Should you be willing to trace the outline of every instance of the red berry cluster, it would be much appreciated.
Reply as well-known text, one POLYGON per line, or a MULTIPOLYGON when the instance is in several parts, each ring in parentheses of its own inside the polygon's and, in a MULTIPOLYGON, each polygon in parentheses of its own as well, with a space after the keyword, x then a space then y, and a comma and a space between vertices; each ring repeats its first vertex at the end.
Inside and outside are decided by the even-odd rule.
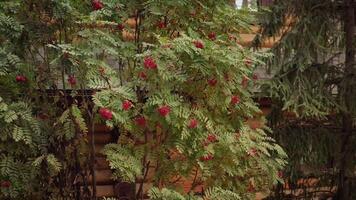
POLYGON ((147 75, 144 71, 140 71, 142 72, 139 72, 138 77, 143 80, 146 80, 147 79, 147 75))
POLYGON ((214 157, 210 152, 209 154, 201 157, 200 158, 201 161, 208 161, 213 159, 214 157))
POLYGON ((253 157, 258 156, 258 150, 254 148, 253 148, 248 151, 248 155, 253 157))
POLYGON ((153 58, 148 56, 149 57, 145 57, 144 60, 144 67, 148 69, 156 69, 157 67, 157 65, 154 59, 153 58))
POLYGON ((27 78, 23 75, 17 75, 16 78, 16 82, 23 83, 27 82, 27 78))
POLYGON ((240 101, 240 97, 235 95, 234 94, 231 98, 230 104, 231 103, 233 105, 235 105, 239 103, 240 101))
POLYGON ((240 131, 239 133, 238 131, 235 135, 235 137, 238 141, 240 139, 241 135, 240 131))
POLYGON ((103 3, 99 0, 93 0, 92 2, 92 6, 93 10, 99 10, 103 8, 103 3))
POLYGON ((230 35, 228 36, 229 40, 234 40, 235 42, 237 38, 235 37, 237 36, 232 35, 230 35))
POLYGON ((278 170, 277 175, 279 178, 283 178, 284 174, 283 175, 283 171, 279 171, 278 170))
POLYGON ((100 116, 104 119, 107 120, 111 120, 113 116, 112 111, 106 108, 100 108, 99 111, 100 116))
POLYGON ((230 77, 228 73, 225 73, 224 76, 225 81, 228 81, 226 82, 230 81, 230 77))
POLYGON ((105 68, 103 67, 99 67, 98 72, 99 70, 100 75, 103 76, 105 75, 105 68))
POLYGON ((146 120, 144 116, 139 116, 135 118, 135 120, 136 124, 142 127, 145 127, 146 125, 146 120))
POLYGON ((244 76, 241 82, 242 87, 245 88, 248 86, 248 81, 249 79, 245 76, 244 76))
POLYGON ((163 47, 161 48, 167 49, 171 49, 172 48, 172 44, 165 44, 161 46, 163 47))
POLYGON ((253 184, 251 183, 249 183, 247 190, 247 191, 251 193, 254 192, 255 192, 255 188, 253 184))
POLYGON ((248 67, 251 66, 252 62, 252 60, 248 58, 244 59, 245 66, 246 64, 248 67))
POLYGON ((157 24, 156 24, 159 29, 163 29, 167 27, 167 25, 165 21, 158 21, 157 24))
POLYGON ((63 57, 64 59, 68 59, 70 55, 68 52, 64 52, 63 55, 63 57))
POLYGON ((193 42, 196 48, 203 49, 204 48, 204 44, 200 41, 197 40, 193 42))
POLYGON ((49 117, 47 114, 43 113, 39 113, 38 116, 39 119, 44 120, 48 119, 49 117))
POLYGON ((7 188, 11 187, 11 182, 7 180, 3 180, 5 181, 1 181, 0 186, 2 188, 7 188))
POLYGON ((193 129, 197 127, 199 122, 197 121, 199 120, 197 120, 193 118, 193 119, 190 120, 188 126, 190 129, 193 129))
POLYGON ((164 105, 160 107, 157 109, 157 110, 159 114, 163 117, 165 117, 170 113, 171 109, 168 105, 164 105))
POLYGON ((208 80, 208 84, 213 87, 216 86, 217 82, 217 79, 213 78, 208 80))
POLYGON ((206 146, 207 146, 212 143, 218 142, 218 140, 215 134, 209 134, 206 140, 204 141, 203 145, 206 146))
POLYGON ((194 9, 193 11, 190 11, 189 15, 193 17, 194 17, 198 14, 197 13, 194 9))
POLYGON ((218 140, 216 136, 217 135, 211 134, 209 134, 207 138, 207 140, 211 143, 217 142, 218 140))
POLYGON ((255 81, 257 81, 259 78, 257 74, 255 73, 252 75, 252 79, 255 81))
POLYGON ((68 83, 72 86, 76 85, 76 79, 74 75, 72 75, 68 76, 68 80, 67 78, 68 83))
POLYGON ((134 105, 130 102, 132 101, 127 100, 124 100, 122 104, 122 109, 126 111, 130 110, 133 106, 134 105))
POLYGON ((125 28, 124 24, 120 23, 117 25, 117 29, 121 31, 125 28))
POLYGON ((208 34, 208 38, 213 41, 216 40, 216 33, 214 32, 212 32, 208 34))

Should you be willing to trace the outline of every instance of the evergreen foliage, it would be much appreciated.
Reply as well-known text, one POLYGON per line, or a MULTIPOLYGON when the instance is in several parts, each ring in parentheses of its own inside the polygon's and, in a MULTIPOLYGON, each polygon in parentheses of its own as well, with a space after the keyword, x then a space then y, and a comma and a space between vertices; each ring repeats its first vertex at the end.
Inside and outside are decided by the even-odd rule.
POLYGON ((254 43, 258 45, 268 37, 281 37, 279 41, 269 52, 274 56, 267 59, 267 68, 273 75, 272 80, 266 82, 262 90, 274 100, 275 104, 270 120, 274 133, 290 156, 290 160, 287 173, 295 184, 299 178, 313 175, 322 180, 322 185, 329 185, 332 181, 338 186, 337 199, 353 199, 351 189, 354 183, 355 157, 355 145, 356 93, 355 89, 356 83, 356 77, 354 35, 355 24, 354 20, 355 6, 354 1, 312 0, 299 1, 293 0, 285 1, 277 1, 268 9, 262 10, 260 20, 262 26, 261 33, 256 38, 254 43), (297 116, 293 119, 285 116, 286 111, 297 116), (305 174, 301 168, 310 168, 305 174), (324 175, 330 180, 325 182, 324 175))

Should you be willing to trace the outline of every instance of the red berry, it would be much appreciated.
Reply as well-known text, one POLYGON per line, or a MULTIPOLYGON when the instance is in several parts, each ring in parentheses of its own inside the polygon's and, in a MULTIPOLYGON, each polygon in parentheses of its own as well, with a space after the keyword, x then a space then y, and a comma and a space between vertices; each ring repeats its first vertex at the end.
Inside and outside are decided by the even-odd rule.
POLYGON ((163 46, 162 44, 162 48, 167 49, 167 48, 170 49, 172 48, 172 45, 170 44, 164 44, 163 46))
POLYGON ((228 36, 229 40, 236 40, 236 36, 232 35, 230 35, 228 36))
POLYGON ((213 155, 209 153, 210 154, 200 157, 201 162, 202 161, 208 161, 213 159, 213 155))
POLYGON ((277 175, 279 178, 283 178, 284 174, 283 175, 283 171, 279 171, 278 170, 277 175))
POLYGON ((204 139, 203 146, 207 146, 211 143, 209 141, 205 140, 204 139))
POLYGON ((231 98, 231 104, 234 105, 238 104, 240 101, 240 100, 239 96, 233 95, 231 98))
POLYGON ((156 24, 159 29, 163 29, 167 27, 167 25, 165 21, 158 21, 160 22, 156 22, 158 23, 156 24))
POLYGON ((1 181, 0 186, 2 188, 7 188, 11 187, 11 182, 7 180, 3 181, 1 181))
POLYGON ((198 120, 194 119, 191 119, 188 125, 189 128, 193 129, 197 127, 198 125, 198 120))
POLYGON ((169 114, 171 110, 169 106, 165 105, 158 108, 158 110, 159 114, 164 117, 165 117, 169 114))
POLYGON ((16 81, 20 83, 24 83, 28 80, 27 79, 24 75, 17 75, 16 77, 16 81))
POLYGON ((245 75, 242 80, 241 85, 244 87, 242 88, 246 88, 248 85, 248 80, 249 80, 245 75))
POLYGON ((67 80, 68 80, 68 83, 72 86, 76 85, 76 79, 74 75, 70 75, 67 80))
POLYGON ((257 155, 258 155, 258 151, 254 148, 253 148, 248 151, 248 155, 252 156, 253 157, 257 155))
POLYGON ((145 127, 146 125, 146 121, 145 117, 141 116, 138 116, 135 120, 136 124, 142 127, 145 127))
POLYGON ((230 81, 230 77, 228 73, 225 73, 224 76, 224 78, 226 81, 230 81))
POLYGON ((163 127, 161 123, 157 122, 156 123, 156 129, 162 129, 163 127))
POLYGON ((39 113, 38 116, 39 119, 44 120, 48 119, 49 117, 47 114, 43 113, 39 113))
POLYGON ((197 14, 198 13, 194 10, 189 13, 192 17, 195 17, 197 14))
POLYGON ((105 73, 105 68, 104 67, 100 67, 99 70, 100 75, 102 75, 102 77, 105 73))
POLYGON ((141 71, 141 73, 140 71, 138 75, 139 77, 140 78, 143 80, 147 79, 147 76, 145 72, 141 71))
POLYGON ((133 106, 134 105, 130 102, 132 101, 126 100, 124 100, 122 104, 122 109, 126 111, 132 108, 133 106))
POLYGON ((245 66, 246 64, 248 67, 251 66, 252 62, 252 60, 248 58, 244 59, 245 66))
POLYGON ((249 183, 247 190, 249 192, 254 192, 255 190, 255 188, 253 184, 251 183, 249 183))
POLYGON ((145 57, 144 60, 144 67, 148 69, 156 69, 157 67, 157 65, 155 61, 152 57, 145 57))
POLYGON ((103 8, 103 3, 99 0, 93 0, 92 3, 92 8, 95 10, 99 10, 103 8))
POLYGON ((241 136, 240 132, 237 132, 235 135, 236 139, 239 140, 241 136))
POLYGON ((214 32, 212 32, 208 34, 208 38, 211 40, 216 40, 216 33, 214 32))
POLYGON ((63 54, 63 58, 68 59, 69 57, 69 53, 68 52, 64 52, 63 54))
POLYGON ((217 80, 214 78, 208 80, 208 84, 213 87, 217 84, 217 80))
POLYGON ((213 143, 218 141, 216 135, 212 134, 209 134, 207 138, 207 140, 211 143, 213 143))
POLYGON ((106 108, 100 108, 99 111, 100 116, 104 119, 107 120, 111 120, 113 116, 112 112, 108 109, 106 108))
POLYGON ((117 29, 121 31, 126 27, 124 25, 120 23, 120 24, 117 25, 117 29))
POLYGON ((252 77, 254 81, 257 81, 259 78, 257 74, 255 72, 252 77))
POLYGON ((204 44, 200 41, 197 40, 193 42, 196 48, 203 49, 204 48, 204 44))

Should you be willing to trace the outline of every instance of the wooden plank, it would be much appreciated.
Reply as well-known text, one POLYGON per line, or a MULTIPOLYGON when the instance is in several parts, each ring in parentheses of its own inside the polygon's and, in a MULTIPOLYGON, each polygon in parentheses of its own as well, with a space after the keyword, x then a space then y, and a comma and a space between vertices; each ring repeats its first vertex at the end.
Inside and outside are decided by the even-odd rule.
POLYGON ((254 129, 261 128, 262 128, 264 124, 263 121, 257 118, 252 118, 248 119, 246 123, 250 126, 250 128, 254 130, 254 129))
POLYGON ((102 156, 98 157, 96 157, 95 160, 95 169, 98 170, 110 169, 109 163, 106 159, 106 157, 102 156))
POLYGON ((102 152, 105 146, 105 144, 95 144, 95 155, 99 157, 103 157, 104 155, 102 152))
MULTIPOLYGON (((145 197, 147 197, 148 192, 153 186, 153 184, 151 183, 143 183, 143 185, 142 190, 145 197)), ((140 188, 140 184, 138 182, 136 185, 136 193, 138 192, 140 188)))
POLYGON ((105 126, 107 125, 101 124, 97 124, 94 126, 94 130, 95 134, 104 133, 110 132, 111 131, 110 127, 105 126))
MULTIPOLYGON (((251 45, 251 44, 255 37, 255 34, 251 33, 241 33, 243 34, 239 34, 238 41, 239 44, 243 46, 247 46, 251 45)), ((273 37, 269 38, 268 38, 262 43, 261 47, 264 48, 270 48, 274 46, 274 44, 280 40, 280 37, 271 38, 273 37)))
POLYGON ((116 196, 120 197, 119 199, 127 200, 131 199, 135 199, 135 183, 121 182, 115 185, 115 187, 114 192, 116 196))
MULTIPOLYGON (((111 185, 115 184, 115 182, 112 178, 112 171, 109 169, 106 169, 102 170, 95 170, 96 184, 99 185, 111 185)), ((89 185, 92 184, 92 176, 89 176, 87 180, 87 182, 89 185)), ((78 181, 81 183, 82 183, 82 180, 78 181)))
MULTIPOLYGON (((96 190, 97 192, 96 197, 102 198, 103 197, 115 197, 114 188, 114 186, 112 185, 98 185, 96 186, 96 190)), ((88 188, 90 192, 92 192, 92 188, 90 185, 88 188)), ((83 187, 81 189, 83 192, 83 187)))
MULTIPOLYGON (((97 185, 109 185, 114 183, 114 180, 112 178, 112 172, 109 168, 109 170, 95 170, 95 173, 97 185)), ((91 183, 91 178, 89 178, 89 183, 91 183)))
POLYGON ((99 197, 114 197, 115 195, 114 190, 114 186, 112 185, 98 185, 96 188, 97 192, 96 196, 99 197))
POLYGON ((259 192, 258 191, 255 195, 255 199, 258 200, 262 200, 266 198, 267 196, 268 198, 268 194, 263 193, 259 192))
MULTIPOLYGON (((94 135, 94 140, 96 144, 107 144, 112 142, 112 138, 113 138, 110 132, 103 132, 99 133, 97 131, 94 135)), ((91 137, 88 136, 88 141, 91 142, 91 137)))

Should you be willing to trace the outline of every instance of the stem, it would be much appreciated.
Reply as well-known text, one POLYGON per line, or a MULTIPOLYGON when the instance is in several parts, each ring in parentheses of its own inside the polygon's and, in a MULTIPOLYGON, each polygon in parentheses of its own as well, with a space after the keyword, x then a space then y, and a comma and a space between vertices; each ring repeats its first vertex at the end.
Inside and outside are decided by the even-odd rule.
POLYGON ((81 87, 82 92, 83 90, 84 96, 84 102, 87 113, 89 117, 89 132, 91 141, 90 146, 90 158, 89 167, 90 173, 92 177, 92 199, 96 200, 97 199, 96 196, 97 193, 96 188, 96 175, 94 167, 96 157, 95 156, 95 132, 94 127, 95 129, 93 107, 89 107, 89 105, 87 97, 88 97, 87 90, 84 89, 82 85, 81 87))
POLYGON ((197 179, 199 169, 197 166, 195 173, 193 181, 191 187, 189 191, 190 192, 195 189, 195 188, 197 185, 196 181, 197 179))
POLYGON ((139 199, 141 197, 142 200, 143 198, 143 184, 144 184, 147 177, 149 171, 150 161, 148 161, 145 166, 145 170, 144 175, 140 184, 140 186, 136 196, 136 199, 139 199))
POLYGON ((65 84, 65 71, 64 66, 62 66, 61 75, 62 82, 63 92, 65 104, 65 109, 68 108, 69 104, 68 103, 67 94, 65 84))

